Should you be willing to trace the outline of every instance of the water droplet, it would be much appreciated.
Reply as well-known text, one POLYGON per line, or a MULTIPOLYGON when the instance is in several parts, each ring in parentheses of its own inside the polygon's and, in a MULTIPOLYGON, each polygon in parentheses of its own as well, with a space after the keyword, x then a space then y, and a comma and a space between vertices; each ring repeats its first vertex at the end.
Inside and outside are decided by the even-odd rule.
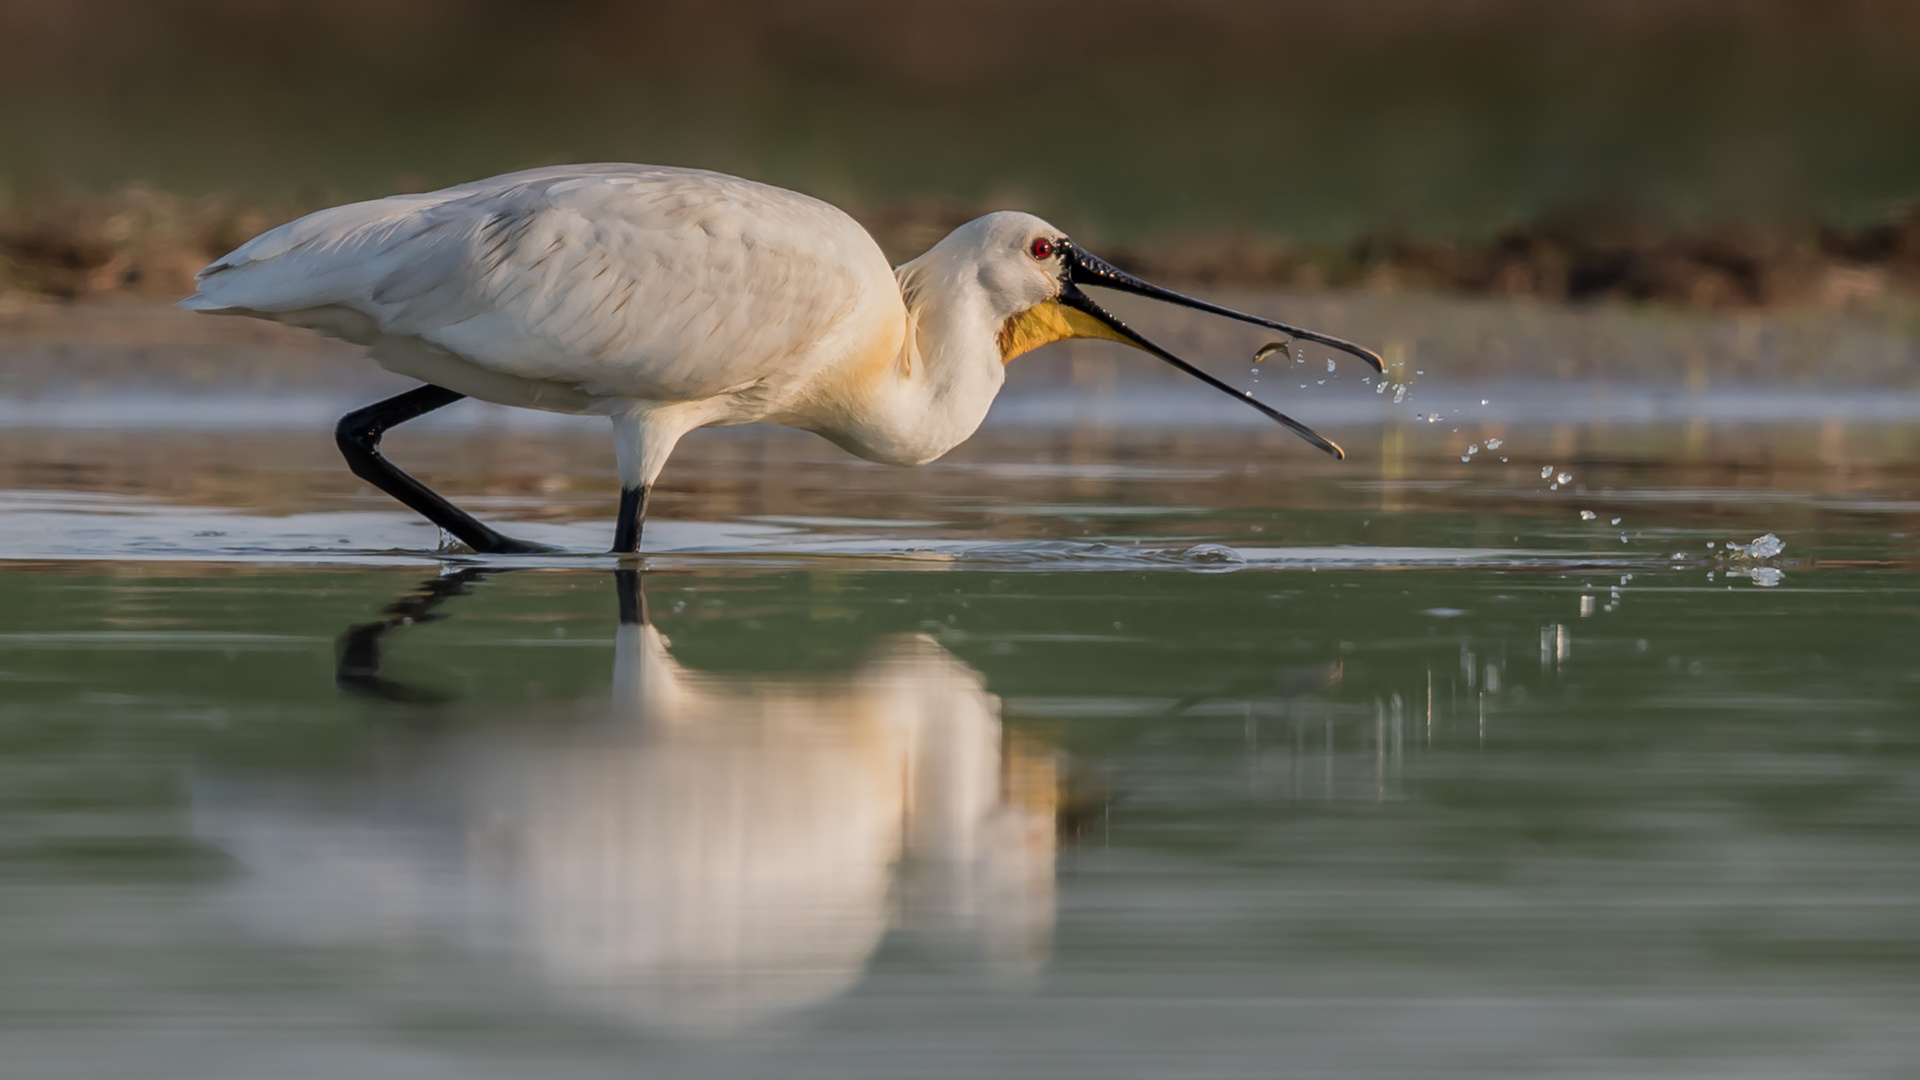
POLYGON ((1335 362, 1332 358, 1328 358, 1326 362, 1326 370, 1331 373, 1336 370, 1335 362))
POLYGON ((1499 438, 1490 438, 1486 440, 1486 448, 1489 450, 1498 450, 1503 444, 1503 440, 1499 438))
POLYGON ((1558 474, 1555 479, 1558 484, 1563 485, 1569 484, 1572 478, 1570 473, 1563 471, 1558 474))
POLYGON ((1594 520, 1597 516, 1594 511, 1586 510, 1580 510, 1579 515, 1581 520, 1586 521, 1594 520))
POLYGON ((1393 400, 1395 404, 1401 403, 1404 399, 1406 392, 1406 386, 1403 384, 1397 384, 1395 390, 1393 400))
POLYGON ((1784 542, 1773 533, 1767 533, 1748 544, 1744 550, 1744 554, 1751 558, 1764 559, 1776 557, 1784 551, 1784 542))
POLYGON ((1616 526, 1620 524, 1623 519, 1619 517, 1615 517, 1610 520, 1610 524, 1616 526))
POLYGON ((1552 465, 1543 466, 1540 472, 1540 477, 1543 479, 1547 479, 1552 477, 1554 471, 1552 465))

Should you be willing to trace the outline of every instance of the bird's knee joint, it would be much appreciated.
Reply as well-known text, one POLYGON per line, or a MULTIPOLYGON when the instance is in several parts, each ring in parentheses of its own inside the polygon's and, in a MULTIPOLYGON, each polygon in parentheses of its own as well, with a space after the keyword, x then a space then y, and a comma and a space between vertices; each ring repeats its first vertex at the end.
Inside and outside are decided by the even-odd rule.
POLYGON ((361 449, 370 450, 377 446, 381 432, 379 428, 358 412, 343 417, 336 426, 335 431, 336 442, 343 449, 361 449))

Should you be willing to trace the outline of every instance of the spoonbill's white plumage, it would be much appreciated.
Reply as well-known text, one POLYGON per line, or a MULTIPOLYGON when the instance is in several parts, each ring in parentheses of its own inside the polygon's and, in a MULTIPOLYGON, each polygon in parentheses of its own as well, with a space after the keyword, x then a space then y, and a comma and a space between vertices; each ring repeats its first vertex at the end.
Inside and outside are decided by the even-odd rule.
MULTIPOLYGON (((1105 337, 1144 349, 1235 396, 1242 395, 1142 338, 1090 300, 1080 284, 1115 288, 1256 323, 1353 353, 1379 367, 1376 355, 1346 342, 1207 304, 1143 282, 1076 248, 1058 229, 1029 214, 999 211, 962 226, 919 257, 894 270, 866 230, 837 208, 808 196, 709 171, 608 164, 541 168, 454 187, 325 209, 264 233, 200 272, 198 292, 180 303, 191 311, 272 318, 367 346, 382 366, 428 385, 344 417, 336 435, 352 469, 483 553, 538 550, 482 525, 387 462, 376 449, 385 429, 467 396, 507 405, 608 416, 613 421, 623 498, 614 549, 636 551, 648 492, 680 437, 697 427, 770 421, 814 432, 864 458, 903 466, 930 462, 973 434, 1002 385, 1006 361, 1037 346, 1070 337, 1105 337)), ((1242 398, 1333 454, 1339 448, 1262 404, 1242 398)))
MULTIPOLYGON (((723 1032, 831 999, 854 985, 888 930, 904 928, 974 948, 999 972, 1022 975, 1044 960, 1054 919, 1055 825, 1059 790, 1051 752, 1003 729, 999 703, 977 672, 925 635, 881 638, 853 672, 781 677, 707 673, 683 667, 646 617, 637 574, 620 570, 623 618, 615 634, 611 694, 551 716, 477 704, 456 723, 389 732, 381 753, 357 767, 255 779, 215 769, 196 772, 192 828, 243 868, 225 895, 268 929, 316 940, 437 938, 518 963, 577 1002, 645 1027, 723 1032)), ((388 619, 350 630, 342 651, 342 685, 405 701, 419 693, 382 675, 380 640, 481 578, 470 570, 440 578, 389 609, 388 619)))

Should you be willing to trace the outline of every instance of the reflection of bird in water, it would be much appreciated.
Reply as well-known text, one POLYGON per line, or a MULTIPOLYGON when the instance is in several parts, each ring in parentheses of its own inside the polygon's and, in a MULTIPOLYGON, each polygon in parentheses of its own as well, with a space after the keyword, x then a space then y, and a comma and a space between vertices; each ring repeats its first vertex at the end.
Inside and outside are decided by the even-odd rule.
POLYGON ((338 426, 337 439, 351 470, 482 553, 540 550, 495 532, 391 465, 377 451, 385 430, 469 396, 506 405, 612 418, 622 496, 613 550, 636 552, 649 491, 679 439, 694 428, 770 421, 814 432, 869 460, 912 466, 936 459, 974 433, 1004 382, 1004 364, 1030 349, 1071 337, 1104 338, 1136 346, 1252 406, 1337 457, 1340 449, 1305 427, 1146 340, 1090 299, 1082 285, 1124 291, 1272 328, 1360 356, 1380 371, 1377 355, 1344 341, 1219 307, 1151 285, 1081 250, 1055 227, 1028 214, 1001 212, 969 222, 896 272, 868 233, 838 208, 796 193, 712 172, 604 163, 532 169, 446 189, 330 208, 268 231, 200 271, 198 292, 180 303, 189 310, 260 317, 307 327, 368 347, 382 366, 428 384, 350 414, 338 426))
MULTIPOLYGON (((677 664, 624 571, 628 612, 617 637, 612 709, 578 725, 492 725, 444 735, 360 778, 204 782, 196 790, 197 829, 248 868, 236 895, 283 930, 325 938, 433 931, 487 951, 504 951, 562 991, 635 1023, 673 1027, 729 1027, 831 998, 854 984, 885 931, 896 925, 979 946, 994 969, 1028 972, 1044 958, 1052 920, 1055 783, 1051 757, 1008 737, 978 674, 924 635, 882 639, 859 670, 838 678, 779 679, 697 674, 677 664)), ((420 616, 470 583, 439 581, 394 607, 391 620, 348 633, 343 667, 367 661, 366 638, 420 616)), ((393 682, 366 683, 363 670, 342 680, 393 697, 393 682)))

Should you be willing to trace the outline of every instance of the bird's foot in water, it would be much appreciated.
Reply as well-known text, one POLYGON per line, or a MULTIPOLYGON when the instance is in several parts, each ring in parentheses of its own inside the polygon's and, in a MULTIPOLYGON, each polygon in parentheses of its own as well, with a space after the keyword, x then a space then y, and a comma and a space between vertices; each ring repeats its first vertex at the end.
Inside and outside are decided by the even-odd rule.
POLYGON ((537 554, 562 554, 565 549, 535 542, 519 540, 496 533, 492 533, 477 544, 459 538, 443 529, 440 534, 440 542, 436 550, 440 554, 516 555, 537 554))
POLYGON ((554 554, 565 553, 563 548, 534 542, 502 537, 497 545, 480 554, 554 554))

